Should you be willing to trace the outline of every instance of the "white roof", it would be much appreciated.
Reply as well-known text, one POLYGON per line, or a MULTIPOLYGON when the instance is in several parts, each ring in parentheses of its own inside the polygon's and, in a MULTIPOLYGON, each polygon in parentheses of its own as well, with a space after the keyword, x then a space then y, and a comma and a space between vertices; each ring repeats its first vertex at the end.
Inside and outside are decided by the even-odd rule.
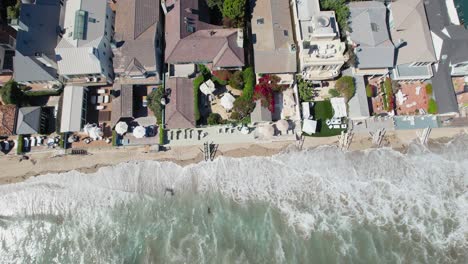
POLYGON ((336 98, 331 98, 330 101, 332 105, 334 112, 334 116, 332 117, 337 118, 346 117, 347 115, 346 106, 346 102, 344 97, 334 97, 336 98))
POLYGON ((84 91, 85 88, 80 86, 66 86, 64 89, 62 108, 61 125, 60 132, 76 132, 81 130, 82 110, 84 91))
POLYGON ((302 131, 305 133, 309 134, 313 134, 316 133, 317 121, 308 119, 306 119, 305 121, 304 119, 302 131))
POLYGON ((68 0, 66 4, 64 23, 64 27, 65 33, 55 49, 57 56, 58 70, 60 75, 67 75, 96 74, 101 73, 101 64, 99 58, 102 54, 98 54, 97 50, 105 35, 106 23, 107 1, 85 0, 68 0), (80 10, 86 12, 84 24, 84 32, 85 37, 81 39, 75 37, 75 26, 76 14, 80 10))
POLYGON ((235 100, 235 98, 229 93, 225 93, 221 99, 221 104, 225 109, 229 110, 233 108, 233 103, 235 100))
POLYGON ((59 58, 57 62, 58 63, 59 73, 62 75, 87 74, 92 74, 101 73, 101 68, 99 59, 94 55, 99 51, 92 47, 84 47, 80 48, 57 48, 56 52, 59 58))
POLYGON ((302 102, 302 115, 303 119, 308 119, 310 116, 310 107, 309 102, 302 102))

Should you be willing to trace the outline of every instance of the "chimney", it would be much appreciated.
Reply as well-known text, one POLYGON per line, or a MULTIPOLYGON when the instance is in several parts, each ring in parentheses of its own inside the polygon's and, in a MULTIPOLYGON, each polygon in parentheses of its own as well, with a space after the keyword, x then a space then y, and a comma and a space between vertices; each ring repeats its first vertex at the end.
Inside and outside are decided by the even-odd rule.
POLYGON ((239 48, 243 48, 244 41, 244 37, 243 30, 242 28, 238 28, 237 31, 237 44, 239 48))
POLYGON ((161 6, 165 15, 167 15, 168 12, 166 2, 165 0, 161 0, 161 6))

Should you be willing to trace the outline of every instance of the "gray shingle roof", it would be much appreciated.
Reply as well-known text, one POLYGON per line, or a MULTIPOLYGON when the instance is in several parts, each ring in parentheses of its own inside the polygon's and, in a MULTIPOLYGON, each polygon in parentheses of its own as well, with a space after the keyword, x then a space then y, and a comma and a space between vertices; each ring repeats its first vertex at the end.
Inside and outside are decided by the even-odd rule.
POLYGON ((133 85, 127 85, 113 84, 113 91, 120 95, 112 100, 112 107, 111 122, 113 126, 117 124, 121 118, 133 118, 133 85))
POLYGON ((170 98, 169 99, 169 103, 166 105, 165 116, 166 123, 168 128, 186 128, 195 127, 194 100, 193 101, 194 92, 192 80, 187 78, 170 78, 166 83, 166 87, 171 90, 170 98))
POLYGON ((19 109, 17 117, 16 134, 20 135, 29 134, 38 134, 40 131, 41 109, 40 107, 23 107, 19 109))
POLYGON ((352 41, 360 45, 356 50, 356 55, 358 58, 358 68, 384 68, 393 67, 395 58, 395 48, 389 36, 386 21, 386 15, 387 9, 383 3, 374 1, 367 1, 365 2, 353 2, 349 4, 350 12, 350 21, 352 30, 350 34, 352 41))
POLYGON ((56 80, 57 73, 56 69, 46 66, 34 58, 37 54, 43 54, 53 61, 55 60, 55 53, 54 49, 58 41, 58 37, 60 10, 59 0, 39 0, 34 4, 22 4, 19 21, 27 27, 27 31, 21 30, 17 31, 16 46, 16 54, 13 59, 14 69, 14 78, 18 81, 51 81, 56 80))

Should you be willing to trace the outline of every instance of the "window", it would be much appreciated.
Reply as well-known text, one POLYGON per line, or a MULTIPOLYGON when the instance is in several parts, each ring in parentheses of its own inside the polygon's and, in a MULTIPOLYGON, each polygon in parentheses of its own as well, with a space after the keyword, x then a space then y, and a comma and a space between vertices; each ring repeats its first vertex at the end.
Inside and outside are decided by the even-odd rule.
POLYGON ((257 19, 257 24, 262 25, 264 24, 264 18, 261 18, 257 19))
POLYGON ((283 32, 285 37, 286 36, 287 37, 289 35, 288 30, 284 30, 283 32))

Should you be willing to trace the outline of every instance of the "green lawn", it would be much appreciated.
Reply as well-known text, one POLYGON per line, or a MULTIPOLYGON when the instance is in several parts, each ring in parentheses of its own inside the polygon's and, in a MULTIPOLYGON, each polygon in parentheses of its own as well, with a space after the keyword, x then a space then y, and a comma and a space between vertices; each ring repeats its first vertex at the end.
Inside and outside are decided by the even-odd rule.
MULTIPOLYGON (((309 136, 318 137, 327 137, 331 136, 340 135, 343 129, 329 129, 326 123, 325 123, 327 119, 331 119, 333 116, 333 109, 331 104, 329 100, 325 101, 315 101, 311 113, 313 116, 314 120, 317 120, 317 132, 309 136)), ((303 134, 306 135, 308 134, 303 134)))

